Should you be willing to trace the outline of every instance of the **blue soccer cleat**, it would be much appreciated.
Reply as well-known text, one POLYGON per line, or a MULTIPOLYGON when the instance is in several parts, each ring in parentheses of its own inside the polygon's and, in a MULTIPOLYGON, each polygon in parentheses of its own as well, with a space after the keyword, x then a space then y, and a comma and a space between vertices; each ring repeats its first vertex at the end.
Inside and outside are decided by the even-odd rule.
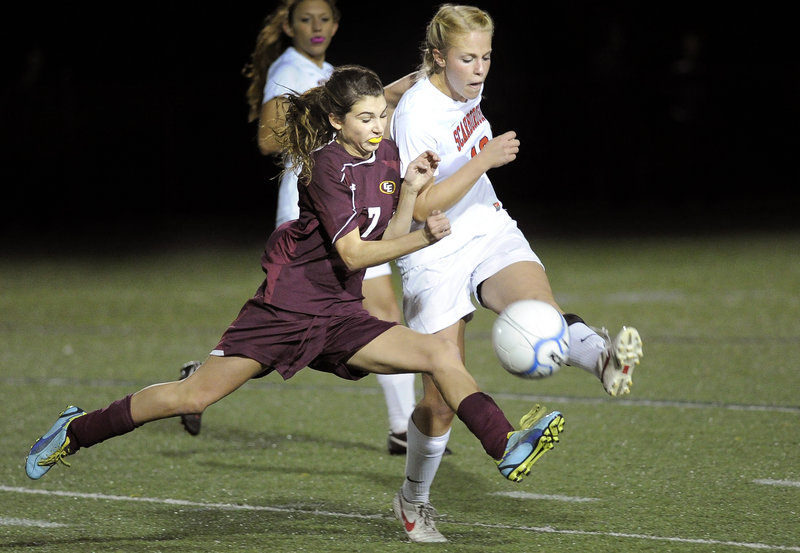
POLYGON ((555 443, 559 441, 559 433, 563 431, 565 421, 560 412, 554 411, 548 414, 544 414, 546 409, 542 406, 537 405, 520 420, 521 430, 509 433, 505 452, 502 458, 496 462, 501 474, 508 479, 519 483, 530 471, 533 464, 546 452, 553 448, 555 443))
POLYGON ((67 435, 67 427, 75 418, 85 415, 86 411, 74 406, 70 406, 60 414, 56 422, 44 436, 38 439, 29 452, 26 463, 26 473, 30 479, 39 479, 53 466, 59 462, 65 465, 71 466, 62 459, 74 452, 70 447, 70 441, 67 435))

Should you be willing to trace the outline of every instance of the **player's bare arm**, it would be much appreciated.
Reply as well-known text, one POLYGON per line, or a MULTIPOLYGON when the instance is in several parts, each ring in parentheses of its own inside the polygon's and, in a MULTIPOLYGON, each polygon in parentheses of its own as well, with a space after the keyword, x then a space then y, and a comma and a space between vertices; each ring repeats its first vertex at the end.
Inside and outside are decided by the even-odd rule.
POLYGON ((275 137, 274 129, 281 127, 285 124, 285 119, 286 103, 279 97, 275 97, 263 104, 259 119, 257 138, 258 145, 260 152, 264 155, 277 155, 280 151, 280 147, 275 137))
POLYGON ((403 94, 416 82, 424 77, 424 72, 420 71, 415 71, 404 76, 389 84, 384 87, 384 94, 388 105, 390 109, 395 109, 403 94))
POLYGON ((482 148, 479 153, 462 166, 457 172, 434 186, 429 186, 421 191, 418 195, 414 210, 414 220, 421 221, 435 209, 444 211, 456 204, 470 189, 477 181, 482 174, 493 168, 500 167, 514 161, 519 151, 520 143, 514 131, 509 131, 488 141, 482 148))
POLYGON ((390 239, 371 241, 361 239, 360 232, 358 228, 339 238, 334 244, 339 254, 349 269, 354 270, 381 264, 421 249, 444 238, 450 234, 450 224, 445 214, 435 210, 426 219, 424 228, 390 239))

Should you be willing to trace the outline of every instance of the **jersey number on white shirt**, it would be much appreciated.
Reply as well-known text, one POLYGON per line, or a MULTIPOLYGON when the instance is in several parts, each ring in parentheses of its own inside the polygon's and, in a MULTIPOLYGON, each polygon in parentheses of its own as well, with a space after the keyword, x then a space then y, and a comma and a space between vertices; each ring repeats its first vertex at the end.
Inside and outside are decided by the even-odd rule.
POLYGON ((478 145, 478 149, 476 152, 476 148, 474 145, 471 149, 471 157, 475 157, 479 151, 483 149, 488 142, 489 141, 487 137, 483 136, 480 140, 478 145))

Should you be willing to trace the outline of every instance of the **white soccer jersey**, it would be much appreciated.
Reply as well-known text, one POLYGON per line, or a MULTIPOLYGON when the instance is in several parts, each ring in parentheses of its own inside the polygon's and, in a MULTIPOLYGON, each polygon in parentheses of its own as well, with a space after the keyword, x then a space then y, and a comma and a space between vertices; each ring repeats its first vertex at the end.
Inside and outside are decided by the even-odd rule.
POLYGON ((264 103, 280 95, 293 92, 301 94, 311 88, 322 85, 330 77, 334 68, 330 63, 326 62, 320 67, 297 51, 294 47, 290 46, 271 64, 268 70, 263 99, 264 103))
MULTIPOLYGON (((522 261, 540 262, 519 230, 498 199, 488 176, 484 173, 463 197, 445 212, 451 222, 451 234, 434 244, 396 260, 403 282, 403 301, 406 323, 414 330, 431 333, 444 329, 475 310, 471 300, 481 282, 511 264, 522 261)), ((481 112, 480 97, 466 102, 455 101, 440 91, 426 77, 404 94, 393 116, 392 131, 400 153, 403 174, 408 164, 427 148, 435 152, 442 158, 435 179, 437 184, 456 172, 492 138, 490 125, 481 112)))
MULTIPOLYGON (((427 78, 418 82, 404 94, 393 116, 392 134, 399 148, 403 175, 408 164, 427 148, 435 152, 442 158, 435 178, 437 183, 452 175, 480 150, 492 137, 490 124, 482 114, 480 106, 480 95, 475 99, 465 102, 455 101, 441 92, 427 78)), ((411 266, 431 262, 458 250, 477 234, 495 231, 508 221, 508 217, 496 195, 488 176, 484 173, 461 200, 445 212, 451 223, 452 234, 435 244, 404 257, 397 264, 411 266)), ((414 228, 422 226, 417 223, 414 228)))
MULTIPOLYGON (((298 52, 295 48, 290 46, 269 66, 263 97, 264 103, 278 96, 290 93, 296 93, 300 94, 311 88, 322 85, 330 77, 334 68, 330 63, 326 62, 320 67, 298 52)), ((299 215, 297 183, 297 177, 295 173, 286 171, 282 176, 279 189, 276 219, 276 226, 290 220, 296 219, 299 215)))

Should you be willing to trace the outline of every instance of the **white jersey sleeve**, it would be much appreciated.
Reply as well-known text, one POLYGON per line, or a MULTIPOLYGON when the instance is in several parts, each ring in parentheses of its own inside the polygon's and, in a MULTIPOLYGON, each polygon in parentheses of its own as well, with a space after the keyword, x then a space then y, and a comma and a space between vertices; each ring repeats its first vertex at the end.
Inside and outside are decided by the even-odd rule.
POLYGON ((303 73, 299 68, 290 64, 282 64, 271 70, 265 85, 263 99, 264 103, 276 97, 289 93, 302 93, 304 90, 297 90, 296 85, 303 81, 303 73))
POLYGON ((288 47, 275 61, 269 68, 265 85, 263 99, 264 103, 278 96, 289 93, 296 93, 301 94, 309 89, 323 84, 330 76, 333 70, 333 66, 325 61, 321 68, 307 58, 303 56, 292 47, 288 47))
POLYGON ((418 90, 414 92, 408 91, 402 98, 397 108, 394 112, 391 126, 392 132, 392 138, 398 146, 401 162, 401 174, 405 174, 408 164, 426 150, 431 150, 438 153, 441 151, 438 138, 439 134, 435 119, 431 119, 432 113, 427 113, 431 106, 425 102, 425 94, 420 94, 418 90), (426 113, 422 116, 420 110, 426 113))

